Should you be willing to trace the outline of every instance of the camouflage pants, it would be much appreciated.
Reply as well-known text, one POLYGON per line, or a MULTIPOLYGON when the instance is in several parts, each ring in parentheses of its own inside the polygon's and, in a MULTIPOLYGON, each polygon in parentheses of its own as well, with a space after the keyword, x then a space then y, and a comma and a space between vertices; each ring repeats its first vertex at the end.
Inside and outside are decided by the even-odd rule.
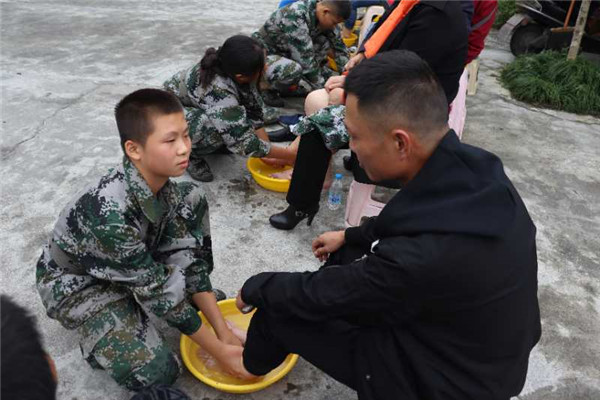
POLYGON ((297 125, 292 130, 295 135, 300 136, 311 132, 316 129, 322 137, 325 145, 328 149, 332 151, 347 147, 349 143, 349 136, 344 123, 345 115, 345 105, 332 105, 321 109, 309 116, 303 117, 297 125))
MULTIPOLYGON (((297 84, 303 77, 303 70, 300 64, 292 60, 279 55, 269 55, 267 58, 267 69, 265 75, 266 82, 272 87, 276 89, 282 89, 297 84)), ((321 75, 324 79, 323 83, 330 77, 338 74, 326 65, 321 68, 321 75)), ((314 89, 319 89, 321 85, 316 85, 310 82, 309 83, 314 89)))
POLYGON ((82 338, 80 345, 85 359, 93 368, 106 370, 115 381, 131 390, 137 390, 154 383, 173 384, 181 372, 181 364, 176 354, 172 352, 161 335, 135 300, 131 297, 114 302, 85 322, 78 330, 82 338), (105 331, 108 326, 109 331, 95 343, 90 343, 90 339, 96 337, 95 333, 105 331))
POLYGON ((270 86, 275 88, 286 87, 296 84, 299 82, 303 75, 303 70, 300 64, 292 60, 279 55, 269 55, 267 58, 267 69, 265 75, 265 79, 270 86))

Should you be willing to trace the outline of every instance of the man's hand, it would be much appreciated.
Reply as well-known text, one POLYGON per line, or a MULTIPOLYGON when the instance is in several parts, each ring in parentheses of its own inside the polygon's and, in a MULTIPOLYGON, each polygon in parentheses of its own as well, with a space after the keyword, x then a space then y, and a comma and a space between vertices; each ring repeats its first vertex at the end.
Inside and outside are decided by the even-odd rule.
POLYGON ((344 68, 345 71, 349 71, 358 64, 365 59, 365 57, 364 53, 359 53, 355 55, 347 62, 347 63, 344 68))
POLYGON ((319 236, 313 241, 312 246, 312 251, 316 258, 323 262, 328 258, 330 254, 338 250, 345 242, 345 231, 341 230, 342 231, 335 231, 327 232, 319 236))
POLYGON ((250 312, 255 308, 251 305, 249 305, 244 302, 241 296, 241 290, 239 290, 236 299, 236 306, 241 313, 246 314, 250 312))
POLYGON ((334 89, 338 88, 342 88, 343 89, 346 76, 341 75, 339 76, 333 76, 328 79, 325 84, 324 87, 327 92, 329 92, 334 89))

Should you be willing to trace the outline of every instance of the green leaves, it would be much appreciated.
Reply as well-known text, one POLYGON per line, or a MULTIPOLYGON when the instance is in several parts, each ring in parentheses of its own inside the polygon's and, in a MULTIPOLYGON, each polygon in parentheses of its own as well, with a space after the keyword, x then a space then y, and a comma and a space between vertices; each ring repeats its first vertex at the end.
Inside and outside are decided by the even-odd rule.
POLYGON ((600 66, 580 57, 573 61, 567 61, 565 52, 556 52, 548 51, 535 55, 527 55, 519 57, 501 71, 500 80, 516 99, 536 105, 581 114, 588 114, 600 117, 600 66))

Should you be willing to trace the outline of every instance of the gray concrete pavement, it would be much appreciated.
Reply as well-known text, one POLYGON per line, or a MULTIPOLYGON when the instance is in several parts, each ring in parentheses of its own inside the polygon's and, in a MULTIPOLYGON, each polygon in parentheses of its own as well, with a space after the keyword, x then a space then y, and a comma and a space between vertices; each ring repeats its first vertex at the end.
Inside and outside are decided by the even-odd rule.
MULTIPOLYGON (((157 86, 172 73, 197 61, 208 45, 218 45, 231 34, 253 32, 276 6, 278 0, 212 1, 36 0, 28 1, 0 1, 1 39, 2 112, 0 241, 2 290, 36 314, 49 352, 58 364, 60 399, 128 399, 129 393, 116 386, 105 373, 91 370, 81 358, 76 336, 46 317, 34 285, 34 264, 61 208, 83 186, 120 161, 121 155, 111 109, 124 94, 145 86, 157 86)), ((495 79, 499 68, 511 58, 505 51, 490 49, 483 53, 478 94, 468 98, 468 113, 464 141, 485 148, 499 155, 530 211, 538 229, 540 299, 543 319, 543 338, 532 354, 528 379, 520 399, 600 399, 600 243, 600 120, 533 108, 510 99, 495 79)), ((268 216, 285 207, 284 196, 263 190, 252 181, 241 157, 220 155, 209 158, 217 179, 205 187, 210 197, 216 268, 211 280, 232 296, 248 276, 263 270, 299 271, 319 267, 309 252, 309 243, 317 233, 343 226, 343 211, 321 211, 310 228, 303 224, 291 232, 276 231, 268 226, 268 216)), ((186 372, 177 384, 196 399, 356 399, 355 394, 301 360, 288 377, 264 391, 251 395, 231 396, 206 387, 186 372)), ((177 348, 178 335, 165 327, 166 338, 177 348)), ((335 172, 344 172, 340 164, 342 153, 335 156, 335 172)), ((346 188, 350 179, 345 172, 346 188)))

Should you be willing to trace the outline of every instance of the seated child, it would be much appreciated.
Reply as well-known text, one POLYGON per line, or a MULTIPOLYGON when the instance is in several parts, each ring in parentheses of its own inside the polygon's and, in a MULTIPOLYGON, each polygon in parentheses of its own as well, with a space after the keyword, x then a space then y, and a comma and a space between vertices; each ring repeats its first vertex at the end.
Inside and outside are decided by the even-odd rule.
POLYGON ((188 172, 193 179, 206 182, 213 180, 213 175, 208 164, 202 156, 225 148, 230 152, 253 157, 270 157, 287 160, 292 164, 296 154, 290 149, 271 145, 264 127, 263 108, 264 104, 257 87, 257 83, 261 77, 265 66, 265 57, 264 50, 258 42, 248 36, 236 35, 227 39, 219 49, 209 48, 200 62, 188 69, 181 71, 164 83, 164 88, 176 95, 184 106, 185 117, 188 123, 192 142, 192 151, 188 172))
POLYGON ((351 5, 349 0, 300 0, 274 11, 260 30, 254 33, 253 37, 262 43, 267 52, 267 68, 265 78, 270 90, 264 93, 268 104, 274 106, 282 106, 282 100, 278 96, 278 92, 287 93, 294 90, 301 79, 308 83, 312 89, 322 88, 326 80, 335 73, 328 65, 328 56, 334 60, 340 70, 348 62, 348 51, 341 38, 339 29, 336 25, 350 17, 351 5))
POLYGON ((207 351, 231 373, 240 375, 239 356, 243 349, 240 341, 228 327, 219 311, 209 278, 213 265, 207 201, 201 189, 194 182, 175 183, 168 178, 183 175, 188 164, 191 145, 182 106, 173 94, 157 89, 141 89, 126 96, 116 105, 115 114, 124 155, 122 163, 80 193, 63 209, 53 230, 52 235, 37 264, 36 277, 38 291, 49 316, 57 320, 67 329, 76 329, 79 334, 82 355, 92 367, 106 370, 115 381, 131 390, 139 390, 152 384, 172 384, 180 373, 180 362, 148 317, 149 312, 164 319, 207 351), (205 314, 217 333, 215 337, 203 323, 197 314, 197 307, 205 314))

